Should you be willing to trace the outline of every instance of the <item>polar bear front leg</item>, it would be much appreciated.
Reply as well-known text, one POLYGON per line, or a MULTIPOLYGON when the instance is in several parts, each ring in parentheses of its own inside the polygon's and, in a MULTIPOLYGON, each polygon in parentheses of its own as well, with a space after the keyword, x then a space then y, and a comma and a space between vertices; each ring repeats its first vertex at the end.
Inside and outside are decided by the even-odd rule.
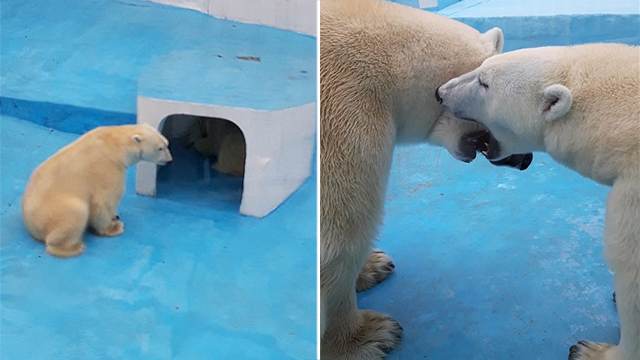
POLYGON ((116 236, 122 234, 124 231, 124 225, 120 218, 116 213, 114 205, 107 203, 100 204, 92 204, 90 216, 90 227, 97 235, 104 236, 116 236))
POLYGON ((104 207, 98 207, 94 209, 91 214, 91 227, 97 235, 104 236, 116 236, 122 234, 124 231, 124 225, 117 214, 112 210, 103 206, 104 207))
POLYGON ((371 311, 358 310, 354 282, 359 271, 361 262, 354 259, 340 256, 344 258, 321 270, 322 294, 322 302, 325 306, 327 328, 322 336, 321 353, 321 359, 340 360, 372 360, 381 359, 399 343, 402 335, 402 328, 399 323, 387 315, 371 311))
POLYGON ((109 186, 96 186, 95 193, 92 194, 92 198, 90 204, 90 217, 89 221, 90 227, 97 235, 104 236, 116 236, 124 233, 124 225, 116 211, 124 190, 124 178, 123 174, 118 174, 114 173, 107 179, 103 179, 109 186))
POLYGON ((605 250, 607 259, 611 268, 614 272, 616 303, 620 320, 620 342, 617 346, 581 341, 570 349, 569 360, 636 360, 640 359, 640 221, 640 185, 634 177, 628 179, 620 179, 615 182, 608 200, 607 209, 605 237, 605 250))
POLYGON ((359 273, 356 283, 356 290, 359 292, 367 290, 384 281, 395 269, 395 265, 390 257, 382 251, 376 249, 370 253, 366 263, 359 273))
MULTIPOLYGON (((321 267, 320 271, 321 293, 321 326, 322 330, 321 357, 328 360, 380 360, 400 343, 402 329, 398 322, 384 314, 357 309, 356 280, 371 253, 372 247, 382 215, 386 185, 390 169, 395 134, 391 117, 381 117, 376 111, 368 115, 363 111, 368 108, 364 105, 361 111, 336 111, 332 116, 359 114, 353 118, 334 118, 327 115, 322 121, 321 138, 321 186, 326 190, 321 192, 321 267)), ((372 104, 369 109, 377 109, 380 104, 372 104)))

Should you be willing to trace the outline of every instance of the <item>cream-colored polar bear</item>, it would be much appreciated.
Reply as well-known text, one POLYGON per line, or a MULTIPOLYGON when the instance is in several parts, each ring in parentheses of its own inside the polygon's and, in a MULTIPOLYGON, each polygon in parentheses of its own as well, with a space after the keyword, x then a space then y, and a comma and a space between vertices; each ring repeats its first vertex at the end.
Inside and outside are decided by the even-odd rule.
POLYGON ((214 158, 215 160, 211 167, 219 172, 234 176, 243 176, 245 168, 246 146, 245 140, 241 130, 238 126, 229 121, 222 119, 197 117, 189 130, 187 142, 187 146, 193 146, 199 153, 208 158, 214 158))
POLYGON ((457 158, 467 161, 474 159, 477 147, 459 140, 469 134, 479 131, 480 126, 445 115, 441 117, 442 109, 433 96, 438 85, 478 66, 484 59, 501 51, 503 40, 502 32, 497 28, 482 34, 461 23, 436 15, 401 5, 375 0, 322 0, 321 7, 320 71, 321 75, 321 323, 322 338, 321 351, 323 359, 380 359, 400 341, 401 326, 388 316, 370 311, 359 311, 356 304, 356 280, 358 289, 364 289, 383 279, 393 268, 391 260, 381 252, 370 253, 382 215, 384 195, 390 168, 393 148, 396 143, 429 142, 445 146, 457 158))
POLYGON ((570 359, 640 360, 640 48, 617 44, 593 44, 572 47, 547 47, 521 50, 495 56, 485 61, 478 69, 449 81, 438 90, 437 95, 446 107, 461 117, 478 121, 490 129, 500 146, 489 150, 488 158, 497 159, 516 153, 531 151, 546 151, 559 162, 598 182, 612 187, 607 206, 605 238, 605 251, 608 262, 615 274, 615 287, 621 327, 621 338, 618 347, 582 341, 571 348, 570 359))
POLYGON ((121 234, 125 228, 116 211, 124 190, 126 168, 142 160, 149 161, 162 165, 172 160, 168 147, 168 141, 154 129, 147 125, 124 125, 126 126, 100 127, 88 132, 72 143, 61 149, 36 168, 29 180, 23 198, 23 217, 27 228, 35 239, 45 242, 47 252, 55 256, 66 257, 78 255, 85 249, 82 239, 85 229, 90 228, 99 235, 114 236, 121 234))

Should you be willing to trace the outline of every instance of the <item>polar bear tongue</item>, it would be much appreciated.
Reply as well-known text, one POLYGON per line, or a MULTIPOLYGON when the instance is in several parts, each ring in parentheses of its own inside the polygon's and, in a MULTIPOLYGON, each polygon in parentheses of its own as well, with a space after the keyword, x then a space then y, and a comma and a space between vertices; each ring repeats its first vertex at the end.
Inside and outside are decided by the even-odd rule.
POLYGON ((531 163, 533 159, 532 153, 528 153, 526 154, 514 154, 500 160, 494 161, 489 160, 493 165, 500 166, 507 166, 519 169, 520 170, 524 170, 528 168, 531 163))

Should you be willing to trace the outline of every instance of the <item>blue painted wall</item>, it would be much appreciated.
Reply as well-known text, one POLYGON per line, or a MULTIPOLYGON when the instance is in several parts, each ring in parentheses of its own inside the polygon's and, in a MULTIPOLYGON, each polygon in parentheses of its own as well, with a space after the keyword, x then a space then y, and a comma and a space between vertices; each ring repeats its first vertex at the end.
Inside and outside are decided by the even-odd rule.
MULTIPOLYGON (((461 1, 459 0, 438 0, 438 2, 437 6, 429 8, 426 9, 430 11, 435 11, 446 8, 447 7, 455 3, 461 1)), ((390 0, 393 2, 410 6, 418 8, 420 8, 418 0, 390 0)))
MULTIPOLYGON (((550 45, 567 45, 594 42, 617 42, 631 44, 640 44, 640 6, 636 0, 624 0, 608 3, 600 1, 548 0, 537 1, 533 4, 522 0, 440 0, 437 7, 425 9, 463 22, 481 31, 485 31, 493 27, 500 27, 505 35, 505 51, 523 48, 550 45)), ((419 0, 391 0, 394 2, 418 8, 419 0)))
POLYGON ((437 13, 450 17, 465 23, 481 31, 485 31, 493 27, 500 27, 505 35, 505 51, 522 48, 552 45, 568 45, 595 42, 617 42, 631 44, 640 44, 640 7, 637 0, 622 0, 611 2, 591 0, 586 1, 564 0, 540 0, 533 3, 521 0, 463 0, 437 13))
POLYGON ((592 15, 570 16, 563 15, 551 17, 502 17, 480 18, 455 18, 481 31, 485 31, 493 27, 500 27, 505 35, 505 42, 504 51, 508 51, 522 48, 555 45, 571 45, 598 42, 613 42, 640 45, 640 15, 592 15))

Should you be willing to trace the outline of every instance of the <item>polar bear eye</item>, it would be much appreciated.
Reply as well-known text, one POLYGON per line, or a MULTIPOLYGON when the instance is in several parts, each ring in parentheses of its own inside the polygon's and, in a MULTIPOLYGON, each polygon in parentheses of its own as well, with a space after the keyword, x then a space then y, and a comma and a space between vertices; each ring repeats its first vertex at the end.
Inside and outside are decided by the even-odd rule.
POLYGON ((490 88, 489 87, 488 84, 484 83, 480 78, 479 76, 478 78, 478 82, 480 85, 481 86, 486 89, 490 88))
POLYGON ((164 149, 161 147, 156 150, 161 151, 164 149))

